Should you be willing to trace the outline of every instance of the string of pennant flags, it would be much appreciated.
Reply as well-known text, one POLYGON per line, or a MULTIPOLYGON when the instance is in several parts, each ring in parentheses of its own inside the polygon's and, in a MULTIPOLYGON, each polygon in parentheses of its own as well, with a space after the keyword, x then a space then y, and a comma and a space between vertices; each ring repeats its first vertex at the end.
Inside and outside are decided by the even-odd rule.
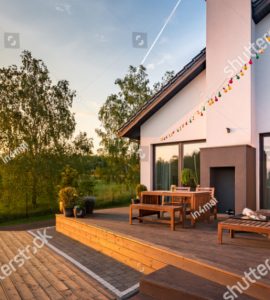
MULTIPOLYGON (((191 115, 176 128, 169 133, 165 135, 160 138, 161 141, 164 141, 170 138, 176 134, 181 132, 182 131, 188 126, 194 122, 197 119, 204 116, 207 110, 208 109, 220 101, 225 94, 229 93, 232 89, 235 80, 238 81, 246 74, 244 72, 248 70, 249 66, 251 67, 252 66, 254 62, 252 58, 250 58, 248 62, 242 65, 241 69, 233 76, 229 79, 225 79, 223 83, 218 88, 215 93, 213 93, 211 97, 207 98, 207 99, 201 106, 201 108, 195 111, 191 115)), ((255 59, 259 59, 260 55, 264 53, 264 49, 259 49, 257 54, 256 55, 255 59)), ((270 42, 270 37, 268 37, 268 38, 270 42)))

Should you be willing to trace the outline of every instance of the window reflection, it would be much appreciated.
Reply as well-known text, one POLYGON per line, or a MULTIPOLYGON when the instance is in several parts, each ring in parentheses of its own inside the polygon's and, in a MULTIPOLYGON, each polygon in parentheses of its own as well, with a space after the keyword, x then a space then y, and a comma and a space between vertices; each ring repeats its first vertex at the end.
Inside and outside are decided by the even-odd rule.
POLYGON ((195 188, 200 182, 200 148, 201 148, 206 145, 204 144, 206 143, 191 143, 189 144, 184 144, 183 147, 183 169, 189 169, 193 175, 193 179, 190 185, 195 188))
POLYGON ((162 146, 156 146, 155 149, 155 185, 154 185, 156 190, 168 190, 171 185, 178 185, 178 165, 179 149, 179 145, 166 145, 162 146))

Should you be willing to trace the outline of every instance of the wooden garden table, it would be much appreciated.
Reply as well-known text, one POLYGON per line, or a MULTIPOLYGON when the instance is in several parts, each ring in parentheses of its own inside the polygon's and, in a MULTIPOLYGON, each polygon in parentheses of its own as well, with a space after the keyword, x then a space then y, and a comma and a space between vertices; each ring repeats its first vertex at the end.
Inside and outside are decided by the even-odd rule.
POLYGON ((193 226, 194 226, 197 221, 202 220, 210 220, 210 210, 207 210, 195 218, 194 217, 193 213, 197 211, 199 212, 201 211, 200 209, 204 207, 205 204, 209 203, 209 202, 211 198, 210 192, 204 192, 189 191, 191 192, 185 191, 175 191, 175 192, 160 190, 156 190, 154 191, 145 191, 141 193, 141 203, 144 203, 144 196, 158 196, 160 199, 158 204, 164 205, 168 203, 165 202, 165 197, 180 197, 184 199, 185 199, 184 202, 190 205, 190 210, 191 222, 193 226))

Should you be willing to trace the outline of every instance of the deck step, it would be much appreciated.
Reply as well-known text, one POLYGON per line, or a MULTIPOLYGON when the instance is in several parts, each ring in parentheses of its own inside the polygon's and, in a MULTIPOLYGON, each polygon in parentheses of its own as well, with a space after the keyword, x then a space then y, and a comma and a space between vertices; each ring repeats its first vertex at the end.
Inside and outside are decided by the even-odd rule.
MULTIPOLYGON (((186 299, 184 300, 211 299, 223 299, 223 294, 227 291, 226 287, 193 274, 179 269, 172 266, 168 266, 164 268, 144 277, 140 284, 140 294, 136 296, 141 295, 142 298, 133 298, 136 299, 144 299, 146 300, 145 296, 148 296, 153 299, 160 300, 168 299, 173 300, 186 299)), ((238 295, 238 299, 245 300, 252 299, 256 299, 251 297, 241 294, 243 295, 238 295)))

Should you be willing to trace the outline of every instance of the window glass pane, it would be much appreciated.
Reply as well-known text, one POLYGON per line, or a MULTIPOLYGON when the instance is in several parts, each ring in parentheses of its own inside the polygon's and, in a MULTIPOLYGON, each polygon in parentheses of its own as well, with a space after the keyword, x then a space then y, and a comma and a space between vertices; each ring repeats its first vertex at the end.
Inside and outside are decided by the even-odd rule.
POLYGON ((162 146, 155 146, 155 179, 154 186, 156 190, 169 190, 171 185, 178 185, 178 165, 179 149, 179 145, 166 145, 162 146))
POLYGON ((194 179, 190 185, 194 187, 199 184, 200 184, 200 148, 204 147, 206 143, 188 143, 183 145, 183 169, 190 169, 194 179))
POLYGON ((263 143, 262 160, 262 189, 263 187, 262 196, 262 208, 265 209, 270 209, 270 137, 264 137, 263 143))

